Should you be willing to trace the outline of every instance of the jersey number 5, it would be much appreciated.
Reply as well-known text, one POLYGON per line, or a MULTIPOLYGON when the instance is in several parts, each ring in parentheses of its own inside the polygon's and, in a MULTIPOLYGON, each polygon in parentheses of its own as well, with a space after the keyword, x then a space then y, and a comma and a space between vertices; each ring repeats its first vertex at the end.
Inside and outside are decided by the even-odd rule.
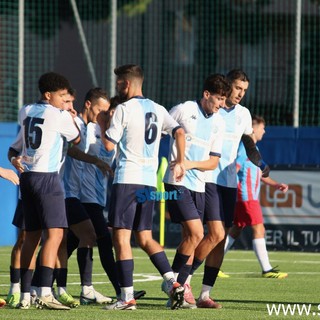
POLYGON ((25 143, 27 148, 31 147, 32 149, 36 149, 40 146, 42 138, 42 131, 40 127, 37 125, 43 124, 44 120, 45 119, 39 118, 35 118, 27 117, 23 122, 25 133, 25 143))
POLYGON ((149 112, 145 114, 145 141, 147 144, 151 144, 152 143, 156 140, 158 128, 157 125, 157 117, 155 113, 149 112))

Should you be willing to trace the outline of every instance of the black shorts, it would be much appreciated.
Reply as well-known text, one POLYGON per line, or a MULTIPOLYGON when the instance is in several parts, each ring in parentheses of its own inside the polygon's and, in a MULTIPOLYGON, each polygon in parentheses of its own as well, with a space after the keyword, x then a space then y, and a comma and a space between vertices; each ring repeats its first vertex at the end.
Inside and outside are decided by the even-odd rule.
POLYGON ((12 222, 13 225, 22 230, 25 230, 25 224, 23 211, 22 206, 22 200, 20 199, 18 199, 17 207, 16 208, 12 222))
POLYGON ((113 184, 111 194, 109 215, 108 217, 110 226, 118 228, 139 231, 148 230, 152 230, 153 213, 155 200, 147 199, 144 202, 140 200, 139 194, 155 191, 156 188, 148 186, 132 184, 113 184))
POLYGON ((67 228, 68 226, 65 207, 64 194, 59 176, 57 172, 53 173, 26 172, 21 174, 20 179, 20 186, 22 203, 25 220, 25 231, 32 231, 43 230, 51 228, 67 228))
POLYGON ((180 223, 186 221, 192 220, 199 219, 203 220, 205 201, 205 193, 197 192, 188 189, 183 186, 173 185, 164 183, 164 185, 167 192, 177 191, 179 195, 178 199, 170 199, 166 200, 167 205, 171 220, 171 222, 176 223, 180 223))
POLYGON ((223 221, 227 228, 231 227, 233 223, 234 213, 237 195, 237 188, 231 188, 222 186, 212 183, 206 183, 206 187, 205 192, 206 196, 205 203, 205 210, 204 221, 223 221))
POLYGON ((103 237, 107 235, 109 233, 108 226, 106 219, 103 213, 104 207, 96 203, 82 203, 83 206, 87 213, 90 218, 95 230, 96 235, 98 239, 103 237))
POLYGON ((79 223, 88 219, 90 219, 89 215, 81 202, 78 198, 73 197, 71 198, 66 198, 65 201, 67 217, 69 226, 71 226, 79 223))

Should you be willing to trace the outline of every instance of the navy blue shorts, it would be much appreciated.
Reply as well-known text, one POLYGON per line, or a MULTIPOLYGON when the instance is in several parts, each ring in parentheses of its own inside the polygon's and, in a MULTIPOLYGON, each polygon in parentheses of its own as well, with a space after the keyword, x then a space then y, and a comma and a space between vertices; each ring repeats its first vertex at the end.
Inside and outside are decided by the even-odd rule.
POLYGON ((65 201, 67 217, 69 226, 77 224, 88 219, 90 219, 89 215, 81 202, 78 198, 73 197, 71 198, 66 198, 65 201))
POLYGON ((137 231, 152 230, 153 213, 155 200, 152 200, 148 195, 156 190, 156 188, 148 186, 133 184, 113 184, 111 193, 109 217, 109 224, 113 227, 137 231))
POLYGON ((205 210, 204 221, 224 221, 225 227, 230 228, 233 223, 234 213, 237 195, 237 188, 231 188, 218 185, 211 183, 206 183, 205 195, 205 210))
POLYGON ((197 219, 201 219, 203 221, 204 210, 205 204, 205 193, 196 192, 188 189, 183 186, 180 186, 168 184, 164 184, 166 192, 176 191, 179 195, 178 199, 170 199, 166 200, 168 210, 171 218, 171 222, 176 223, 180 223, 186 221, 197 219))
POLYGON ((23 212, 22 205, 22 200, 20 199, 18 199, 17 207, 16 208, 12 222, 13 225, 22 230, 25 230, 25 224, 23 212))
POLYGON ((101 238, 105 236, 109 233, 108 226, 106 219, 103 213, 104 207, 96 203, 82 203, 82 204, 90 218, 92 223, 94 227, 97 238, 101 238))
POLYGON ((67 228, 68 226, 65 207, 64 194, 59 176, 57 172, 51 173, 26 172, 21 174, 20 179, 20 186, 21 196, 25 221, 25 231, 32 231, 43 230, 51 228, 67 228))

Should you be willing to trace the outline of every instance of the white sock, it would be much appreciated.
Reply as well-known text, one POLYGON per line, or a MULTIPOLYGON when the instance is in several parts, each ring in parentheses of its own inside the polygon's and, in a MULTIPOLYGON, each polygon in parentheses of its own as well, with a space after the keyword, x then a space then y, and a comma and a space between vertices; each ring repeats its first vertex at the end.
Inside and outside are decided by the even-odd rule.
POLYGON ((21 303, 24 299, 25 300, 29 302, 30 302, 30 292, 22 292, 20 297, 20 301, 21 303))
POLYGON ((65 293, 66 293, 66 287, 57 287, 57 292, 59 296, 65 293))
POLYGON ((40 287, 40 294, 38 294, 42 297, 50 295, 52 295, 52 288, 50 287, 40 287))
POLYGON ((228 234, 226 238, 224 250, 224 256, 227 253, 232 246, 234 244, 235 240, 233 237, 228 234))
POLYGON ((121 287, 121 300, 125 301, 129 301, 134 299, 134 291, 133 286, 129 287, 121 287))
POLYGON ((267 253, 265 238, 260 238, 256 239, 252 239, 253 249, 257 257, 259 262, 263 272, 268 271, 273 268, 272 267, 269 261, 268 252, 267 253))
POLYGON ((176 281, 175 276, 174 278, 174 273, 171 271, 166 273, 162 276, 165 281, 167 285, 167 291, 168 289, 167 293, 171 291, 173 287, 173 285, 176 281))
POLYGON ((20 293, 20 283, 11 283, 9 293, 7 294, 11 295, 15 293, 20 293))
POLYGON ((192 277, 192 275, 189 275, 186 280, 185 283, 186 284, 190 285, 192 277))
POLYGON ((202 285, 201 294, 200 292, 199 300, 205 300, 209 299, 211 290, 212 290, 212 287, 207 285, 202 284, 204 285, 202 285))
POLYGON ((34 296, 39 296, 39 287, 33 286, 31 286, 30 291, 31 295, 34 296))
POLYGON ((85 285, 83 286, 82 287, 82 293, 87 296, 88 294, 88 298, 94 299, 93 298, 95 297, 94 290, 93 286, 91 285, 89 286, 85 285), (91 295, 88 293, 92 293, 91 295))

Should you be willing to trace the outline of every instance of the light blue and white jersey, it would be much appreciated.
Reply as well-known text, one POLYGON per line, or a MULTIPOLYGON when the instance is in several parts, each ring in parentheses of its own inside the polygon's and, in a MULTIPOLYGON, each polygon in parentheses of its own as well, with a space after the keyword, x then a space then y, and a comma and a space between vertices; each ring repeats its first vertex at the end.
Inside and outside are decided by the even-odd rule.
POLYGON ((22 156, 22 160, 26 167, 26 171, 41 172, 58 172, 59 170, 62 156, 63 144, 63 137, 65 137, 68 142, 74 140, 78 137, 79 133, 78 129, 75 124, 72 117, 68 111, 61 110, 49 104, 42 102, 37 103, 24 106, 19 112, 19 122, 21 126, 23 143, 22 156))
MULTIPOLYGON (((207 115, 199 103, 195 101, 187 101, 172 108, 169 113, 179 124, 184 129, 186 134, 185 157, 186 160, 195 161, 201 161, 208 160, 212 156, 221 156, 222 144, 222 138, 224 130, 224 122, 221 116, 217 112, 211 115, 207 115)), ((177 185, 183 185, 190 190, 198 192, 205 192, 205 172, 195 169, 187 170, 184 178, 180 183, 173 180, 173 172, 168 165, 163 181, 166 183, 177 185)), ((177 151, 175 141, 171 138, 170 145, 170 153, 169 157, 170 161, 175 159, 177 151)))
MULTIPOLYGON (((66 198, 74 197, 80 199, 81 191, 81 184, 82 176, 84 168, 84 162, 73 158, 67 155, 66 158, 63 179, 66 198)), ((80 131, 81 142, 75 147, 80 148, 81 151, 85 152, 86 146, 87 130, 87 126, 82 117, 78 116, 74 119, 80 131)))
POLYGON ((239 104, 238 104, 230 108, 220 108, 219 113, 225 121, 225 131, 223 139, 223 145, 221 157, 218 167, 214 170, 206 172, 206 181, 227 187, 233 188, 237 188, 237 181, 236 162, 237 152, 241 138, 243 134, 252 134, 252 119, 249 110, 239 104))
POLYGON ((106 138, 115 144, 118 144, 118 155, 114 179, 113 183, 146 185, 156 187, 157 179, 158 155, 161 132, 164 131, 172 135, 174 130, 179 127, 178 123, 171 117, 166 109, 162 106, 149 99, 142 97, 134 97, 124 103, 117 106, 111 121, 111 126, 106 132, 106 138))
MULTIPOLYGON (((81 196, 81 202, 86 203, 95 203, 105 207, 106 203, 107 187, 107 178, 95 164, 84 163, 83 173, 82 177, 81 196)), ((89 123, 87 126, 87 134, 86 153, 97 157, 109 164, 110 168, 114 160, 116 151, 114 150, 110 152, 106 150, 104 145, 101 140, 101 133, 100 126, 96 123, 89 123)))

